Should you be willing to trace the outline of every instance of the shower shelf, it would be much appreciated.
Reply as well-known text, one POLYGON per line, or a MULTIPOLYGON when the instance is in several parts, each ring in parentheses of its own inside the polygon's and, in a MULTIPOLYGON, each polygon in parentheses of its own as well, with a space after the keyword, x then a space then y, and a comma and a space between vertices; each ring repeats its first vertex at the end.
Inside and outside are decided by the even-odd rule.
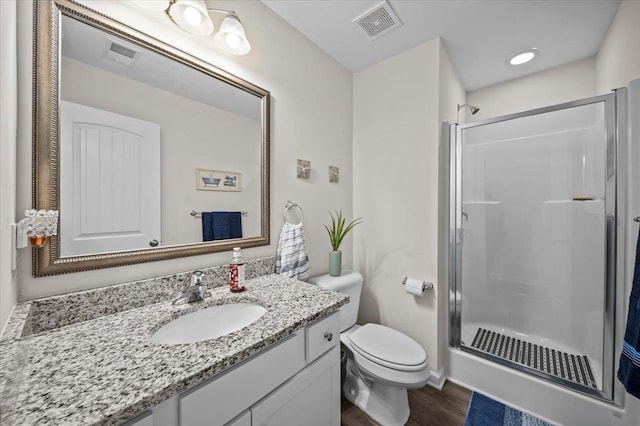
POLYGON ((543 201, 543 204, 568 204, 573 203, 590 204, 598 202, 602 202, 605 200, 601 198, 595 198, 597 199, 589 200, 574 200, 570 199, 558 200, 549 200, 543 201))

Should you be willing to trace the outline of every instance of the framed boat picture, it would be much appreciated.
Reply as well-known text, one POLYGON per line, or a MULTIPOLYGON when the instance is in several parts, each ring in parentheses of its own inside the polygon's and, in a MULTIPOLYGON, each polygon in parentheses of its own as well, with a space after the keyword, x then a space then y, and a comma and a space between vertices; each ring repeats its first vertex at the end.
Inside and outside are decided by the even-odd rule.
POLYGON ((238 192, 242 191, 242 174, 238 172, 196 168, 196 190, 215 191, 223 191, 238 192))

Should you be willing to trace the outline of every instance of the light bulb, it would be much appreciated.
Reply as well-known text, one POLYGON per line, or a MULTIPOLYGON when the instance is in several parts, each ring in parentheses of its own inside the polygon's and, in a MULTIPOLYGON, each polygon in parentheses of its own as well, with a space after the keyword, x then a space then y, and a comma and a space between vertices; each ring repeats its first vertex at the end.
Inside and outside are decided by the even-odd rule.
POLYGON ((190 25, 195 26, 199 26, 202 21, 202 17, 199 11, 195 8, 191 6, 187 6, 184 10, 184 17, 185 19, 190 25))
POLYGON ((227 44, 229 48, 234 49, 235 49, 239 48, 241 44, 241 40, 239 36, 237 34, 233 33, 227 33, 225 37, 226 44, 227 44))
POLYGON ((511 65, 521 65, 530 61, 537 55, 539 54, 539 50, 534 48, 528 49, 514 54, 509 57, 507 62, 511 65))
POLYGON ((522 64, 527 62, 534 58, 534 54, 531 52, 528 52, 518 55, 511 59, 511 64, 516 65, 522 64))

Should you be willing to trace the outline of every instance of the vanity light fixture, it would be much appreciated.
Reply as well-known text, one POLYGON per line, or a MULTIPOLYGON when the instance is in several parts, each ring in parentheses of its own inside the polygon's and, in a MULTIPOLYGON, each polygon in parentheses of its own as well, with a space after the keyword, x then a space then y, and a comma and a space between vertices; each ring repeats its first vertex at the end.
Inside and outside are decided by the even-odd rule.
POLYGON ((250 51, 251 47, 239 18, 233 10, 228 10, 208 8, 204 0, 139 0, 134 3, 151 10, 158 11, 165 11, 181 29, 192 34, 205 36, 214 32, 215 28, 212 20, 209 15, 210 12, 222 13, 226 15, 223 20, 219 30, 214 37, 215 44, 224 51, 236 55, 245 55, 250 51))
POLYGON ((246 37, 244 29, 239 19, 234 11, 229 11, 222 22, 218 33, 214 36, 214 40, 217 46, 226 52, 238 55, 243 55, 248 53, 251 47, 246 37))
POLYGON ((539 54, 539 50, 534 48, 530 48, 532 49, 528 49, 521 51, 517 52, 509 56, 506 62, 511 65, 521 65, 528 62, 532 60, 539 54))

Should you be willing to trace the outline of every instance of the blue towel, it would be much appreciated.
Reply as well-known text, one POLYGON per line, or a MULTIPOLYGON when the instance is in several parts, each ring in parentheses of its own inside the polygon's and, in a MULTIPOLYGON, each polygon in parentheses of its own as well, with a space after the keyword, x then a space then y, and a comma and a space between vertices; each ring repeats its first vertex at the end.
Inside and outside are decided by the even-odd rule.
POLYGON ((242 238, 242 219, 241 212, 238 211, 234 212, 229 212, 229 220, 230 234, 230 238, 242 238))
POLYGON ((618 373, 618 378, 622 383, 628 393, 640 399, 640 233, 637 241, 635 267, 633 281, 628 310, 628 315, 624 339, 623 350, 620 361, 618 373))
POLYGON ((201 216, 202 222, 202 228, 203 242, 211 241, 214 239, 213 226, 213 212, 202 212, 201 216))
POLYGON ((217 240, 237 238, 242 238, 242 217, 240 211, 234 212, 215 211, 213 212, 202 212, 202 228, 203 242, 217 240))
POLYGON ((224 211, 217 211, 212 213, 213 240, 230 239, 230 233, 229 212, 224 211))

